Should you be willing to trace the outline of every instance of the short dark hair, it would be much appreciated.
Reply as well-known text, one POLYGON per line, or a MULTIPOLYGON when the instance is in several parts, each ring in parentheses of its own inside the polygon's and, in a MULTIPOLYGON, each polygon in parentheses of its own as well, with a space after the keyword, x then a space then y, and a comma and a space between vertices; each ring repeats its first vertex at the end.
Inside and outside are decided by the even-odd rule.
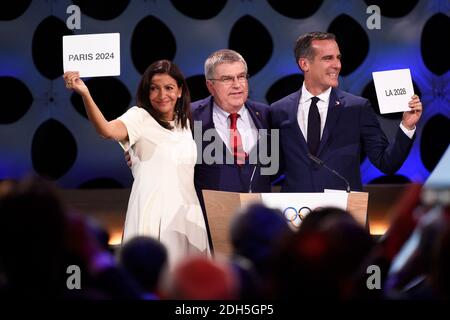
POLYGON ((297 64, 300 58, 307 58, 310 60, 314 59, 315 53, 312 47, 312 40, 336 40, 336 36, 332 33, 324 32, 310 32, 300 36, 296 41, 294 52, 297 64))
POLYGON ((191 121, 190 102, 191 102, 189 90, 185 79, 181 71, 175 64, 168 60, 159 60, 152 63, 145 71, 140 81, 137 91, 136 98, 137 106, 143 108, 148 111, 151 116, 162 126, 167 129, 172 129, 171 125, 167 121, 163 119, 162 114, 152 106, 149 97, 151 82, 152 79, 155 74, 166 74, 172 77, 177 83, 178 87, 182 88, 182 96, 177 100, 175 108, 175 124, 181 124, 182 128, 188 128, 188 121, 191 121))

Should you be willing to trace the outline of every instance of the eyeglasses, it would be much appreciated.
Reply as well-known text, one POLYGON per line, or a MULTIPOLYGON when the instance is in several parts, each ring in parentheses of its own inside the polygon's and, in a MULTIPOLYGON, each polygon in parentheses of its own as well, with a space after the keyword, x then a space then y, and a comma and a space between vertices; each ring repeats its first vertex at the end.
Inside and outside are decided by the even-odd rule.
POLYGON ((223 76, 219 78, 215 79, 212 78, 207 80, 218 81, 227 86, 229 86, 233 84, 235 79, 237 79, 238 82, 242 84, 247 82, 249 75, 247 74, 239 74, 241 75, 233 76, 223 76))

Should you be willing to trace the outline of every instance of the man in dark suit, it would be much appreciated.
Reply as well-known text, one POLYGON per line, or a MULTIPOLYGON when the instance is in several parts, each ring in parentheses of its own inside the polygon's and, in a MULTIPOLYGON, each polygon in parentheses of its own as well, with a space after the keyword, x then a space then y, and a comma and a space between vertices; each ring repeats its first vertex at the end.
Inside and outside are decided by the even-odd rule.
MULTIPOLYGON (((207 87, 211 95, 205 99, 191 103, 194 125, 194 138, 197 143, 198 151, 197 164, 195 168, 195 185, 200 201, 203 204, 201 191, 206 189, 235 192, 270 192, 270 174, 264 173, 264 169, 259 158, 261 154, 268 154, 267 146, 270 144, 268 131, 269 125, 269 107, 264 104, 248 100, 248 83, 247 64, 241 55, 233 50, 224 49, 212 53, 205 62, 205 75, 207 87)), ((271 172, 276 173, 277 167, 271 172)))
POLYGON ((346 183, 328 170, 312 161, 308 154, 315 156, 348 180, 351 190, 362 190, 360 170, 360 153, 362 149, 377 168, 388 174, 393 174, 401 167, 411 148, 415 135, 415 126, 422 114, 422 104, 415 94, 409 102, 410 111, 405 112, 393 142, 389 143, 368 100, 337 89, 339 72, 341 68, 341 55, 334 35, 330 33, 313 32, 298 37, 295 49, 296 60, 304 75, 304 82, 301 89, 276 102, 271 105, 272 129, 279 129, 281 162, 285 177, 282 188, 282 192, 321 192, 325 189, 346 189, 346 183))
MULTIPOLYGON (((194 139, 197 144, 197 162, 195 169, 194 181, 198 197, 204 213, 206 213, 202 190, 213 190, 235 192, 270 192, 271 186, 271 176, 278 171, 278 158, 271 163, 261 160, 260 156, 269 154, 270 137, 268 133, 269 125, 269 109, 268 105, 248 100, 248 75, 246 62, 240 54, 232 50, 224 49, 213 53, 205 60, 205 75, 207 87, 211 95, 205 99, 191 103, 192 115, 194 126, 194 139)), ((208 231, 210 244, 212 249, 212 243, 206 214, 204 214, 208 231)))
POLYGON ((205 62, 205 70, 206 84, 211 96, 192 103, 192 117, 194 121, 194 137, 197 143, 199 152, 195 172, 195 183, 198 190, 205 189, 236 192, 270 192, 270 176, 262 174, 257 157, 262 147, 266 148, 269 123, 269 107, 264 104, 248 100, 248 85, 247 64, 240 54, 232 50, 224 49, 212 53, 205 62), (233 134, 232 123, 233 113, 237 116, 236 123, 241 149, 237 151, 237 147, 232 140, 238 138, 233 134), (202 141, 198 141, 200 136, 195 130, 201 128, 202 141), (208 146, 214 143, 216 148, 209 148, 213 152, 208 152, 208 146), (260 143, 264 141, 264 146, 260 143))

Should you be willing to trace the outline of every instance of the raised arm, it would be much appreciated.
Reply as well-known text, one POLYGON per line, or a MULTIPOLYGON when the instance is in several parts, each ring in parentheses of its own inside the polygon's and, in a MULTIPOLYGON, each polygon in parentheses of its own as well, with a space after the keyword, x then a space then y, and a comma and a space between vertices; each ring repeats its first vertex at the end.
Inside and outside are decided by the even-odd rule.
POLYGON ((96 104, 83 80, 81 80, 77 71, 69 71, 64 73, 64 78, 67 88, 72 90, 77 93, 82 97, 85 108, 89 119, 94 126, 98 134, 105 138, 119 141, 128 140, 128 135, 126 127, 121 121, 117 120, 107 121, 96 104))

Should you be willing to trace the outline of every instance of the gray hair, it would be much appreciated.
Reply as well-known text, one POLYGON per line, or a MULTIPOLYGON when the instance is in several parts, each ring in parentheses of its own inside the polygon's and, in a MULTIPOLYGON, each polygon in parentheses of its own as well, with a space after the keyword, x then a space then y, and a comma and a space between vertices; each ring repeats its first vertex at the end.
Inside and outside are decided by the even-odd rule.
POLYGON ((204 67, 205 78, 209 80, 215 78, 215 70, 217 66, 221 64, 226 63, 242 62, 244 66, 246 74, 248 70, 247 64, 243 57, 237 52, 233 50, 227 49, 222 49, 212 53, 206 60, 204 67))
POLYGON ((306 58, 310 60, 314 59, 315 54, 314 50, 312 46, 312 40, 336 40, 336 36, 332 33, 322 32, 309 32, 299 37, 296 41, 294 52, 297 64, 300 58, 306 58))

